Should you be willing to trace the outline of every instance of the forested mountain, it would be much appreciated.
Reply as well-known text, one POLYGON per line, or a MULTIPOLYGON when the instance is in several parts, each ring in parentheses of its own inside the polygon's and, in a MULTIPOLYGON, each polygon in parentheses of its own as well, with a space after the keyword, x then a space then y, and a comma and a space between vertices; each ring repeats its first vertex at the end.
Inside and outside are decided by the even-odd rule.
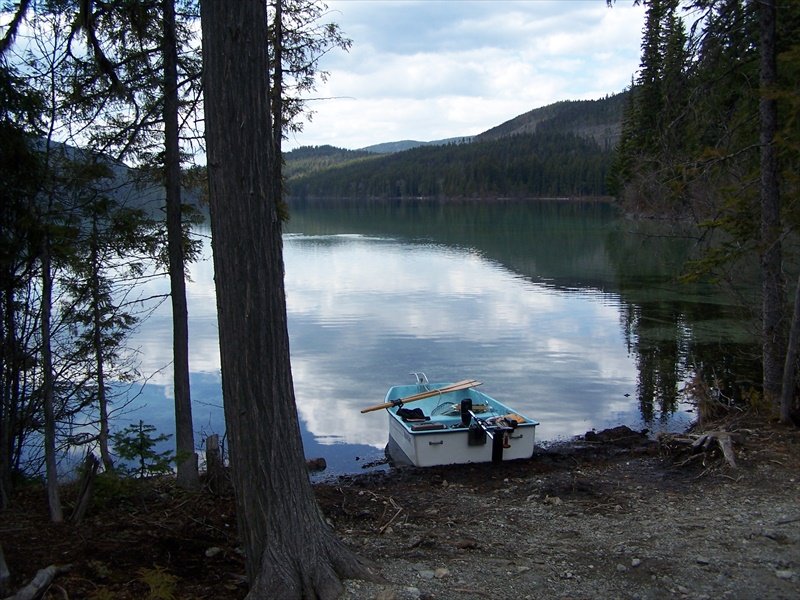
POLYGON ((349 150, 328 145, 321 146, 306 146, 295 149, 285 154, 284 175, 287 180, 315 173, 340 165, 358 161, 373 159, 379 155, 363 150, 349 150))
POLYGON ((601 100, 562 102, 528 112, 472 138, 460 138, 443 145, 425 145, 386 155, 340 149, 329 146, 298 149, 286 154, 286 177, 290 197, 348 197, 367 198, 516 196, 521 197, 599 196, 608 194, 605 183, 615 143, 619 137, 626 94, 622 93, 601 100))
POLYGON ((527 112, 476 136, 478 141, 499 139, 511 135, 526 133, 547 132, 573 133, 580 137, 591 138, 604 149, 610 149, 616 145, 620 137, 622 116, 625 106, 627 93, 623 92, 599 100, 563 101, 527 112))

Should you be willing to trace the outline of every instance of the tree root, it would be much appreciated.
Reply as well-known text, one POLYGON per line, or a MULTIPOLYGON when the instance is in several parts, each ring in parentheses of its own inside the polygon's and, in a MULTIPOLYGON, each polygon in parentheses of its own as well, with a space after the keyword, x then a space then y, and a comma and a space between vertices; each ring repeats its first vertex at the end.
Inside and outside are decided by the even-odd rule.
POLYGON ((690 434, 678 435, 666 434, 659 437, 659 445, 662 455, 672 457, 675 461, 675 467, 682 467, 699 462, 705 467, 721 466, 725 464, 732 469, 737 469, 734 441, 740 442, 738 436, 729 432, 719 430, 696 435, 690 434))

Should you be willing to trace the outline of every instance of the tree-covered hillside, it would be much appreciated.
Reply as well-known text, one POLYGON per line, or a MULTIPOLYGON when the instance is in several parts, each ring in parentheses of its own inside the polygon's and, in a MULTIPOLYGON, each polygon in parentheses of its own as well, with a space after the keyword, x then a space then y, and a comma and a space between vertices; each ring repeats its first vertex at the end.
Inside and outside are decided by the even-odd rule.
POLYGON ((361 150, 349 150, 328 145, 321 146, 305 146, 292 150, 284 155, 284 176, 288 179, 321 171, 339 165, 360 160, 375 158, 376 154, 361 150))
POLYGON ((605 183, 613 150, 619 137, 626 94, 619 94, 601 100, 562 102, 528 112, 470 139, 442 145, 428 145, 386 155, 380 155, 325 146, 298 149, 286 154, 286 176, 290 197, 344 197, 367 198, 516 196, 520 197, 575 196, 600 196, 608 194, 605 183))
POLYGON ((613 148, 619 140, 623 113, 626 105, 627 91, 598 100, 562 101, 522 114, 477 136, 476 140, 490 140, 523 133, 550 132, 572 133, 579 137, 591 138, 605 149, 613 148))
POLYGON ((571 134, 551 133, 517 135, 490 141, 434 147, 421 147, 382 157, 345 163, 329 169, 307 174, 288 180, 289 196, 298 198, 321 197, 384 198, 432 197, 559 196, 596 196, 605 194, 605 180, 612 156, 610 151, 602 149, 593 141, 571 134))

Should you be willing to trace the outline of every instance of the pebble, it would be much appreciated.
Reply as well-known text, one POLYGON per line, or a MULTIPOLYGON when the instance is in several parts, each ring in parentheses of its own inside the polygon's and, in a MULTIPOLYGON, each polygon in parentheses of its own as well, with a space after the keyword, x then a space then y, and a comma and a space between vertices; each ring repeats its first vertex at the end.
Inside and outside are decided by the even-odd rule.
POLYGON ((625 565, 621 564, 617 564, 616 568, 617 572, 622 573, 626 572, 627 571, 627 567, 625 565))
POLYGON ((706 565, 710 564, 710 560, 707 558, 702 556, 698 556, 696 559, 696 563, 702 565, 706 565))
POLYGON ((421 599, 422 595, 419 589, 415 587, 406 587, 401 590, 385 590, 378 593, 375 600, 416 600, 421 599))
POLYGON ((641 560, 637 558, 633 558, 631 561, 631 567, 635 568, 640 566, 641 564, 641 560))
POLYGON ((794 575, 794 572, 790 570, 776 570, 775 573, 776 576, 781 579, 786 580, 792 579, 794 575))
POLYGON ((450 573, 449 569, 443 567, 437 568, 434 572, 434 577, 438 579, 442 579, 447 577, 451 574, 450 573))
POLYGON ((218 547, 209 547, 205 552, 205 556, 209 558, 216 556, 222 552, 222 549, 218 547))

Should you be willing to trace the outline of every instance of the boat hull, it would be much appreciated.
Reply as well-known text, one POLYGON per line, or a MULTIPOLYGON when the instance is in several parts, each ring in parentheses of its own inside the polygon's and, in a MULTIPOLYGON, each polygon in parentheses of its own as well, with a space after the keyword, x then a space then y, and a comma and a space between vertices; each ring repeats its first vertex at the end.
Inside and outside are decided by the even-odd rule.
MULTIPOLYGON (((468 389, 443 394, 406 405, 406 409, 420 409, 425 419, 404 420, 398 413, 399 407, 395 406, 387 409, 389 424, 389 443, 386 448, 390 458, 395 463, 424 467, 442 465, 493 462, 530 458, 533 454, 537 422, 522 415, 487 395, 474 389, 468 389), (468 400, 478 413, 464 419, 458 410, 462 400, 468 400), (496 426, 497 418, 515 414, 514 428, 496 426)), ((444 388, 451 384, 438 383, 422 385, 396 386, 390 389, 386 397, 387 402, 432 389, 444 388)))

